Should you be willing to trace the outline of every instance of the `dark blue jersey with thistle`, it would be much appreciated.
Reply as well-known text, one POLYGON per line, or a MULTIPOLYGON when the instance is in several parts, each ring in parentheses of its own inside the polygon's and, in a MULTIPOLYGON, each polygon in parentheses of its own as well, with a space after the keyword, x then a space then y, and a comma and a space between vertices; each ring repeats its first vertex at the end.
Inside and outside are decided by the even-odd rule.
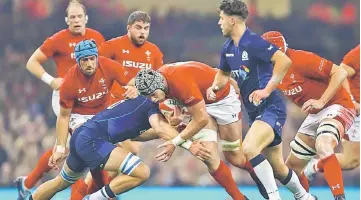
MULTIPOLYGON (((232 73, 232 77, 236 79, 241 92, 244 104, 248 112, 251 112, 257 109, 252 103, 248 101, 248 97, 253 91, 265 88, 272 76, 273 66, 271 62, 271 58, 278 48, 272 45, 263 39, 258 35, 252 32, 247 28, 237 45, 235 45, 232 39, 227 40, 224 45, 222 50, 219 68, 223 71, 232 73)), ((272 98, 273 95, 269 96, 272 98)))
POLYGON ((237 82, 241 92, 243 103, 248 113, 251 125, 256 120, 260 120, 266 122, 273 128, 276 136, 275 139, 270 146, 280 144, 282 128, 286 119, 286 110, 281 94, 278 90, 273 91, 268 98, 262 100, 260 105, 256 106, 251 102, 249 100, 249 95, 256 90, 264 89, 267 85, 273 74, 273 66, 271 59, 274 54, 278 49, 247 28, 236 46, 232 39, 230 39, 225 42, 222 49, 219 69, 226 72, 231 72, 232 76, 237 82))

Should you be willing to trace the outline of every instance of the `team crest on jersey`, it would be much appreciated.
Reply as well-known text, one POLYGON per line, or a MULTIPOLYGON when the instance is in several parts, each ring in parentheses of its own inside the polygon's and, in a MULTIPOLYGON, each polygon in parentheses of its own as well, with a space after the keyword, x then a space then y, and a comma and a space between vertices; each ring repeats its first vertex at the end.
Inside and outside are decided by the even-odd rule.
POLYGON ((150 61, 150 57, 151 53, 148 49, 145 53, 147 56, 147 60, 150 61))
POLYGON ((106 88, 106 85, 104 77, 103 79, 102 77, 99 81, 99 82, 103 88, 106 88))
POLYGON ((242 54, 242 61, 246 61, 249 60, 248 53, 245 51, 243 51, 242 54))

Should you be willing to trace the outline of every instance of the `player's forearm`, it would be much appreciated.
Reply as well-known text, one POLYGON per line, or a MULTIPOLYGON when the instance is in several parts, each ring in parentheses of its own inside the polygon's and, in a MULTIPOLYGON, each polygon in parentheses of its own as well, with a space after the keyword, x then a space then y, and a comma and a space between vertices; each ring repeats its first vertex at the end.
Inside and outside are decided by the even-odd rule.
POLYGON ((157 139, 161 138, 160 137, 154 129, 150 129, 148 130, 137 137, 135 138, 130 139, 133 141, 138 141, 143 142, 152 140, 157 139))
POLYGON ((277 60, 275 63, 274 67, 273 74, 270 80, 265 88, 269 93, 271 93, 275 90, 282 80, 286 74, 292 63, 292 62, 287 56, 283 56, 282 58, 277 60))
POLYGON ((186 127, 179 135, 183 140, 193 139, 191 138, 196 134, 208 124, 208 120, 207 118, 203 119, 204 118, 196 120, 198 119, 193 118, 192 120, 186 127))
POLYGON ((218 91, 219 90, 225 87, 229 81, 230 79, 230 73, 224 72, 222 70, 218 70, 212 85, 211 87, 214 88, 218 87, 218 91))
POLYGON ((30 58, 28 62, 27 63, 26 67, 29 72, 39 79, 43 80, 43 81, 49 85, 51 84, 51 83, 54 79, 54 77, 53 77, 47 73, 41 64, 37 60, 30 58))
POLYGON ((61 115, 57 118, 56 127, 57 141, 57 145, 60 145, 64 147, 66 146, 68 134, 68 129, 70 118, 70 116, 61 116, 61 115))
POLYGON ((335 94, 346 79, 347 75, 347 73, 344 69, 337 67, 338 68, 331 76, 328 86, 323 94, 319 100, 323 101, 326 104, 335 94))

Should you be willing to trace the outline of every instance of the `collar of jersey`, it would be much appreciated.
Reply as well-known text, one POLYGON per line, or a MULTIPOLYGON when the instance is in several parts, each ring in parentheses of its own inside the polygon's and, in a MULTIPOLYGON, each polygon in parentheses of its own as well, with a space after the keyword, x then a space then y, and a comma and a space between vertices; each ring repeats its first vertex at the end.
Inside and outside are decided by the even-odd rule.
POLYGON ((238 45, 239 46, 246 46, 246 45, 248 42, 249 35, 251 34, 250 30, 247 28, 249 27, 247 27, 244 33, 240 39, 238 45))

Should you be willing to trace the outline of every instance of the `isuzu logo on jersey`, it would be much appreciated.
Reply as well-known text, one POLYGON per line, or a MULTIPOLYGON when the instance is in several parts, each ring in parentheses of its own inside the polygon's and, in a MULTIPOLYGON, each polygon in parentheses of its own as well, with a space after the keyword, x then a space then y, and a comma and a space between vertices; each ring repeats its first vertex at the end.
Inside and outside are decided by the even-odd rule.
POLYGON ((283 93, 287 96, 292 96, 300 93, 301 91, 302 93, 302 88, 301 86, 297 86, 297 87, 287 90, 283 90, 283 93))
POLYGON ((130 61, 124 60, 123 62, 123 66, 126 67, 131 67, 143 69, 150 69, 152 68, 152 64, 139 62, 130 61))
POLYGON ((89 96, 83 97, 78 98, 78 101, 81 102, 85 103, 88 102, 99 99, 103 98, 108 92, 108 89, 105 90, 105 91, 93 94, 89 96))

